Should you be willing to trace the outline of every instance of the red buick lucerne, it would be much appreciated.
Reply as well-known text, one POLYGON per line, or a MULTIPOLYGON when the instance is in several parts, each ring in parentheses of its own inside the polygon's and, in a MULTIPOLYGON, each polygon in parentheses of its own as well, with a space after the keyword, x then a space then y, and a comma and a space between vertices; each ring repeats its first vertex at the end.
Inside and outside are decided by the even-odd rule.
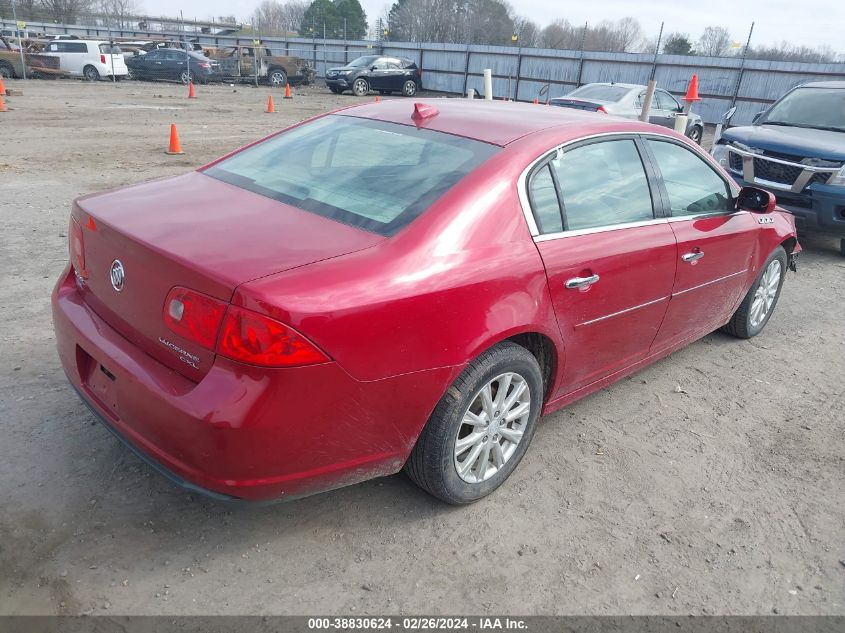
POLYGON ((293 498, 404 470, 422 488, 449 503, 470 503, 494 491, 513 472, 528 448, 539 418, 659 359, 719 328, 742 339, 759 334, 773 313, 787 271, 800 249, 791 215, 776 209, 773 195, 754 188, 737 190, 732 180, 707 154, 679 135, 658 126, 591 113, 515 103, 438 99, 416 103, 398 100, 352 107, 293 126, 185 175, 80 198, 71 207, 69 262, 51 298, 59 355, 69 381, 98 418, 141 457, 182 486, 223 499, 293 498))

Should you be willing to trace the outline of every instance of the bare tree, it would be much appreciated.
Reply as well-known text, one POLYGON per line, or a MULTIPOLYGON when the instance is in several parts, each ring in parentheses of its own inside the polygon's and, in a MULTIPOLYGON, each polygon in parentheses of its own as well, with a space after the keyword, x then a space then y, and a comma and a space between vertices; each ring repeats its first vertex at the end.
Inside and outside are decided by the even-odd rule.
POLYGON ((715 57, 724 56, 729 52, 732 40, 729 31, 725 28, 721 26, 709 26, 704 29, 703 35, 699 38, 696 50, 697 54, 705 56, 715 57))
POLYGON ((645 43, 642 27, 638 20, 629 16, 619 19, 616 24, 618 48, 619 52, 634 52, 643 50, 645 43))
POLYGON ((581 34, 581 28, 575 27, 566 19, 558 19, 545 27, 540 34, 540 44, 543 48, 564 49, 578 49, 580 46, 581 34))
POLYGON ((264 0, 255 10, 253 14, 253 20, 258 26, 262 33, 285 35, 298 32, 301 26, 303 17, 309 4, 301 0, 289 0, 283 3, 273 0, 264 0))
POLYGON ((48 14, 52 20, 59 23, 74 24, 80 14, 89 11, 92 5, 91 0, 39 0, 41 6, 48 14))
POLYGON ((131 24, 130 18, 143 12, 142 6, 135 0, 99 0, 98 7, 99 12, 106 16, 105 21, 107 26, 120 29, 128 28, 131 24))

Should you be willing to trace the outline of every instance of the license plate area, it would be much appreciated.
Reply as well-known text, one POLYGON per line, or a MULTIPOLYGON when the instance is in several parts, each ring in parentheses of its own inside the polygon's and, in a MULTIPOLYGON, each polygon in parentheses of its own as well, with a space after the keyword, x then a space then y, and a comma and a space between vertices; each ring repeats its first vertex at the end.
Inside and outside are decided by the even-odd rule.
POLYGON ((80 347, 77 347, 77 362, 83 386, 90 397, 96 401, 104 411, 116 420, 119 419, 117 401, 117 378, 106 366, 102 364, 80 347))

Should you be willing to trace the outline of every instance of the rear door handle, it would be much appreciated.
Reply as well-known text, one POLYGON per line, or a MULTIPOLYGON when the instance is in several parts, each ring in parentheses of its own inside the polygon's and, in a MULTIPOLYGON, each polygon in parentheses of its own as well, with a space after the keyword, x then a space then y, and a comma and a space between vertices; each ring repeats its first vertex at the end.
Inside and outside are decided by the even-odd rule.
POLYGON ((600 280, 599 274, 593 274, 592 276, 586 277, 577 277, 570 279, 565 282, 565 287, 568 289, 579 289, 586 288, 600 280))
POLYGON ((697 252, 686 253, 681 256, 682 261, 690 263, 694 262, 704 257, 704 251, 695 251, 697 252))

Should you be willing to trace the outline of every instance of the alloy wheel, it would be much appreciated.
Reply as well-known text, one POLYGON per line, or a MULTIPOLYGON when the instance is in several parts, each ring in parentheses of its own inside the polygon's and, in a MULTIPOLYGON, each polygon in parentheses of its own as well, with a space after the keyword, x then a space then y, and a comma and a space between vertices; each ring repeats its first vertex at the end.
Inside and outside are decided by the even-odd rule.
POLYGON ((275 71, 270 74, 269 78, 269 82, 271 86, 276 87, 284 87, 287 83, 287 77, 285 73, 281 71, 275 71))
POLYGON ((369 87, 367 82, 363 79, 357 79, 353 85, 353 92, 358 96, 365 96, 369 91, 369 87))
POLYGON ((765 270, 756 290, 753 299, 749 314, 749 318, 751 326, 756 328, 763 323, 771 310, 777 296, 780 284, 782 273, 782 268, 780 260, 774 259, 765 270))
POLYGON ((417 90, 416 82, 410 80, 405 82, 403 89, 404 96, 412 97, 416 94, 417 90))
POLYGON ((494 476, 513 456, 524 435, 530 417, 531 407, 531 393, 528 383, 522 375, 510 372, 495 377, 479 390, 464 414, 456 437, 454 453, 454 465, 460 478, 467 483, 480 483, 494 476))

